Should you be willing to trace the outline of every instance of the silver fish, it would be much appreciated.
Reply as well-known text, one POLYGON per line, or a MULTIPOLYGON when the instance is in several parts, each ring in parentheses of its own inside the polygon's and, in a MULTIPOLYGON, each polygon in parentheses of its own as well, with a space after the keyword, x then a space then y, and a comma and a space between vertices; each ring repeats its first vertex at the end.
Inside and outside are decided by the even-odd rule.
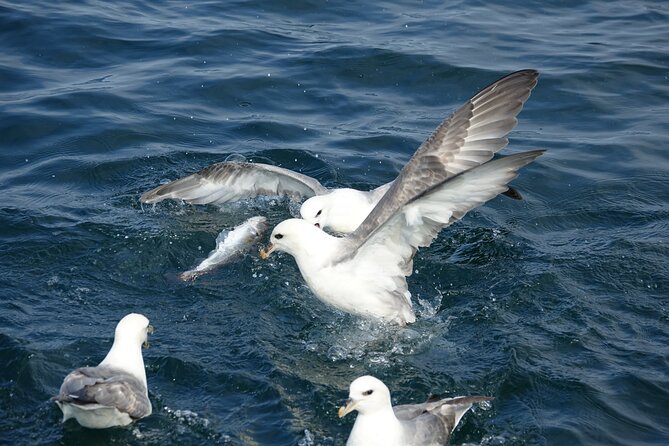
POLYGON ((257 216, 249 219, 243 223, 237 226, 232 231, 224 230, 218 235, 216 241, 216 248, 209 253, 208 257, 193 269, 180 274, 180 279, 184 281, 194 280, 198 276, 205 274, 222 265, 234 261, 252 246, 263 234, 267 230, 269 226, 265 217, 257 216))

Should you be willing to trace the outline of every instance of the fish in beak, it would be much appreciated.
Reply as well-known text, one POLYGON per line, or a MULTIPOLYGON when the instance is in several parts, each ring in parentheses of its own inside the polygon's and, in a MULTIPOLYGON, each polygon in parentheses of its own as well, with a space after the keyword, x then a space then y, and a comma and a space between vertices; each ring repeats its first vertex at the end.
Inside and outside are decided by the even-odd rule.
POLYGON ((150 345, 148 339, 148 334, 153 334, 155 330, 155 329, 152 325, 148 325, 147 328, 147 339, 143 342, 142 346, 146 349, 149 348, 150 345))
POLYGON ((270 243, 265 247, 260 250, 259 254, 260 258, 264 260, 268 258, 271 253, 276 249, 274 244, 270 243))
POLYGON ((341 418, 348 414, 349 413, 355 410, 358 403, 349 398, 346 402, 345 406, 340 407, 338 411, 338 416, 341 418))

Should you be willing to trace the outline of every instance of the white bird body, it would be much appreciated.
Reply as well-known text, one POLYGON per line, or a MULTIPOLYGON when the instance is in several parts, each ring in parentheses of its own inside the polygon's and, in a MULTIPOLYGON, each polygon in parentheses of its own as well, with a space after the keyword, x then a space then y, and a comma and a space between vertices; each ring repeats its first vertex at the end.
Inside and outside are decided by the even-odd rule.
POLYGON ((124 426, 130 424, 134 421, 128 413, 119 411, 116 407, 104 406, 99 404, 81 405, 69 404, 57 402, 63 413, 63 423, 69 419, 76 419, 79 424, 90 429, 104 429, 117 426, 124 426))
POLYGON ((470 210, 495 197, 507 188, 507 183, 517 176, 518 170, 538 157, 543 151, 532 151, 513 155, 491 161, 461 173, 405 202, 395 194, 387 193, 357 230, 345 237, 334 237, 301 219, 288 219, 276 226, 270 237, 270 245, 260 253, 263 258, 275 250, 286 252, 294 257, 304 279, 315 295, 324 302, 342 310, 355 314, 375 317, 403 325, 415 321, 406 279, 412 272, 412 259, 418 248, 428 246, 441 229, 461 218, 470 210))
POLYGON ((339 409, 339 416, 342 417, 353 411, 359 412, 345 446, 446 446, 452 433, 465 413, 476 403, 494 399, 486 396, 475 396, 448 398, 424 403, 395 406, 391 404, 390 392, 383 382, 372 376, 362 376, 353 381, 350 386, 349 397, 347 404, 339 409))
POLYGON ((334 189, 329 193, 322 195, 317 195, 306 200, 300 208, 301 217, 316 226, 329 229, 337 233, 347 234, 353 232, 365 219, 393 183, 388 183, 370 191, 361 191, 356 189, 346 188, 334 189))
POLYGON ((388 406, 370 414, 359 414, 349 436, 346 446, 406 446, 410 445, 404 438, 401 424, 394 414, 392 407, 388 406), (379 429, 380 425, 383 428, 379 429))
MULTIPOLYGON (((142 351, 142 347, 147 341, 147 328, 149 325, 148 319, 141 315, 131 314, 122 319, 116 327, 114 341, 112 346, 103 360, 99 363, 99 367, 108 367, 123 371, 137 378, 143 383, 147 381, 142 351)), ((145 394, 148 395, 148 389, 145 389, 145 394)))
POLYGON ((133 313, 126 316, 117 324, 113 346, 101 363, 95 367, 85 367, 77 369, 66 376, 61 387, 58 395, 53 398, 63 413, 63 422, 74 417, 82 426, 98 429, 126 425, 140 418, 146 417, 152 413, 152 408, 149 400, 146 376, 141 349, 143 344, 147 343, 147 335, 153 330, 147 318, 142 315, 133 313))
POLYGON ((344 241, 328 234, 301 219, 290 219, 277 226, 277 231, 281 231, 287 239, 296 240, 298 233, 303 242, 295 244, 281 244, 282 249, 294 257, 302 275, 307 284, 317 297, 326 303, 343 311, 364 316, 373 316, 402 324, 414 322, 415 318, 411 305, 410 294, 406 288, 406 281, 396 281, 396 276, 402 276, 403 272, 393 260, 387 256, 381 256, 373 261, 367 261, 367 255, 361 255, 345 262, 332 262, 340 256, 344 241), (285 229, 289 226, 294 226, 294 230, 285 229))

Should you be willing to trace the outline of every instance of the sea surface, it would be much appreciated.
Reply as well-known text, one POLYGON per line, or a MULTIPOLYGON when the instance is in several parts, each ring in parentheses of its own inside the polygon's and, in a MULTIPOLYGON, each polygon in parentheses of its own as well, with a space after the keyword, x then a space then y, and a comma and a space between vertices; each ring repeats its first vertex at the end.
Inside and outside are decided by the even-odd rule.
POLYGON ((490 395, 495 400, 466 414, 452 439, 453 445, 668 445, 669 434, 669 4, 665 1, 505 1, 343 2, 322 0, 274 1, 0 1, 0 445, 344 445, 356 416, 336 417, 353 378, 370 373, 388 384, 395 404, 424 401, 428 395, 490 395), (192 206, 175 202, 143 207, 137 199, 144 191, 226 159, 264 162, 303 172, 332 187, 372 188, 393 179, 423 140, 452 111, 486 85, 512 71, 534 67, 542 74, 502 155, 539 148, 548 150, 512 183, 525 197, 521 202, 499 196, 443 231, 429 248, 419 250, 409 283, 419 321, 403 329, 344 314, 320 303, 306 287, 291 256, 278 254, 263 262, 254 253, 186 285, 177 278, 212 250, 218 233, 254 215, 265 215, 273 225, 295 213, 296 206, 277 198, 221 206, 192 206), (157 329, 144 353, 153 415, 128 427, 94 431, 62 419, 51 398, 72 368, 97 364, 110 348, 116 323, 129 312, 143 312, 157 329))

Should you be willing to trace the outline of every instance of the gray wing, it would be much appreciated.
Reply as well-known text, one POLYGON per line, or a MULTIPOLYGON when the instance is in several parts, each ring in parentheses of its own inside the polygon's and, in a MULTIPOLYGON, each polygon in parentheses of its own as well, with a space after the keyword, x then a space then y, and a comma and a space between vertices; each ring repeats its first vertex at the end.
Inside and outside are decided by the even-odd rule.
POLYGON ((516 117, 537 82, 538 72, 534 70, 523 70, 511 74, 497 81, 481 91, 446 119, 419 148, 365 220, 354 233, 355 237, 363 241, 378 227, 386 221, 404 205, 426 191, 467 170, 489 161, 495 153, 508 145, 507 133, 517 125, 516 117))
POLYGON ((452 433, 466 412, 476 403, 492 400, 494 398, 482 396, 468 396, 443 399, 432 402, 410 405, 404 405, 393 407, 396 416, 402 424, 407 440, 412 439, 411 444, 434 444, 447 445, 452 433))
POLYGON ((306 198, 316 195, 321 195, 329 192, 316 179, 284 168, 258 163, 222 162, 207 167, 196 173, 158 187, 144 193, 140 198, 141 203, 156 203, 166 199, 174 199, 181 200, 194 204, 222 203, 260 196, 289 196, 295 198, 306 198))
POLYGON ((428 412, 423 411, 421 414, 409 420, 402 419, 396 414, 403 428, 403 437, 408 444, 417 445, 447 445, 450 439, 451 432, 443 421, 438 417, 428 412))
POLYGON ((492 159, 493 155, 508 144, 507 134, 517 125, 516 117, 529 97, 532 90, 536 85, 539 74, 536 70, 522 70, 510 74, 498 80, 482 90, 441 123, 433 133, 418 149, 401 174, 422 178, 427 184, 432 184, 486 162, 492 159))
POLYGON ((466 213, 507 190, 507 184, 517 176, 519 169, 528 164, 544 152, 539 150, 516 154, 493 160, 452 177, 416 196, 376 227, 371 227, 370 216, 351 234, 345 238, 345 245, 337 262, 356 256, 368 257, 381 256, 394 259, 405 274, 409 275, 412 269, 412 258, 418 248, 428 246, 441 229, 462 218, 466 213))
POLYGON ((393 183, 393 181, 389 182, 376 188, 370 191, 370 195, 371 197, 370 201, 374 202, 374 201, 378 202, 387 192, 389 190, 393 183))
POLYGON ((151 413, 151 404, 146 394, 146 387, 140 380, 133 376, 124 372, 107 367, 87 367, 77 369, 67 375, 60 389, 59 394, 52 399, 61 402, 79 405, 98 404, 103 406, 114 407, 135 419, 143 418, 151 413))

